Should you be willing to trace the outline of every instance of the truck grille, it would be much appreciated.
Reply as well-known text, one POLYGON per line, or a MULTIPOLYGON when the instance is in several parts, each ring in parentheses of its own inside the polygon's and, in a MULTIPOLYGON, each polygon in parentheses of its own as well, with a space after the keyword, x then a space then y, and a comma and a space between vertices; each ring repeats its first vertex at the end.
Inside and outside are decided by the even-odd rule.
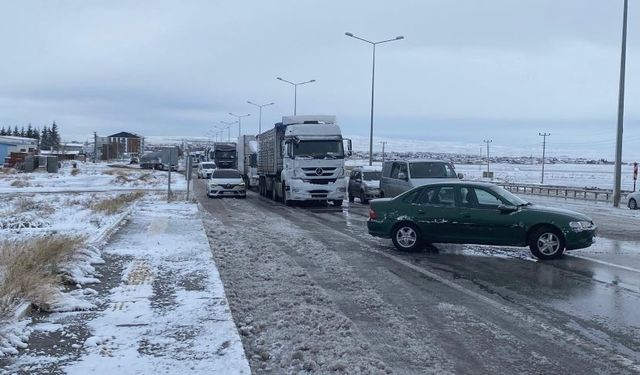
POLYGON ((336 168, 334 167, 328 167, 324 168, 320 167, 303 167, 302 169, 307 177, 315 177, 330 176, 334 175, 336 168))
POLYGON ((337 179, 333 178, 318 178, 316 179, 305 179, 304 181, 312 184, 325 185, 329 184, 330 183, 335 183, 337 179))
POLYGON ((324 190, 312 190, 308 192, 311 194, 312 198, 326 198, 328 195, 328 191, 324 190))

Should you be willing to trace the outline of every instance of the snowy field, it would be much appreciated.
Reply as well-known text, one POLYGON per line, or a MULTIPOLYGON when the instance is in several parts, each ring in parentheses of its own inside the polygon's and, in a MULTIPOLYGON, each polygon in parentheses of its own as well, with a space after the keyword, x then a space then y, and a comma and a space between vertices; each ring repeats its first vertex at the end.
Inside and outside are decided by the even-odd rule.
MULTIPOLYGON (((544 185, 565 186, 584 188, 590 188, 613 189, 614 165, 562 164, 545 164, 544 185)), ((516 183, 535 184, 541 184, 541 165, 505 164, 490 164, 490 170, 494 172, 494 180, 516 183)), ((464 174, 465 178, 473 180, 482 179, 482 173, 487 170, 487 165, 455 164, 456 172, 464 174)), ((632 191, 633 187, 633 166, 625 165, 622 170, 622 189, 632 191)), ((362 165, 367 165, 368 160, 347 160, 347 167, 362 165)), ((381 166, 381 162, 374 162, 375 165, 381 166)))
MULTIPOLYGON (((6 193, 21 192, 25 193, 34 192, 101 191, 140 189, 154 190, 166 188, 167 184, 168 172, 149 170, 142 170, 134 166, 130 168, 113 168, 104 163, 89 163, 77 162, 77 168, 73 168, 72 162, 65 162, 58 173, 47 173, 43 171, 38 171, 31 173, 0 173, 0 193, 6 193)), ((172 190, 186 190, 186 182, 183 176, 172 172, 172 190)))

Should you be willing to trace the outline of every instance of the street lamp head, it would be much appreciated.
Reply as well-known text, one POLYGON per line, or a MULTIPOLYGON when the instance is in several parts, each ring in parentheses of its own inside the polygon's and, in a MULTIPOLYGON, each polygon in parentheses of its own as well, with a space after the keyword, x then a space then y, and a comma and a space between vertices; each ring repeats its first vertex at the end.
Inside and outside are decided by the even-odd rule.
POLYGON ((282 81, 284 79, 281 77, 277 77, 275 78, 282 81))
POLYGON ((349 32, 345 32, 345 35, 351 37, 355 36, 353 34, 349 32))
POLYGON ((309 81, 310 83, 315 82, 317 81, 314 79, 313 79, 309 81))
POLYGON ((400 40, 404 39, 404 36, 398 36, 394 39, 399 40, 400 40))

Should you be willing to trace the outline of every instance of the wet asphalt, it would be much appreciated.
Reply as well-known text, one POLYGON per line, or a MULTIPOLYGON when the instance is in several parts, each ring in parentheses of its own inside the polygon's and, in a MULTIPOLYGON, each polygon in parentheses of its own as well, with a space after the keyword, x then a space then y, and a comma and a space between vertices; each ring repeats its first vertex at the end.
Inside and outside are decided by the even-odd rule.
MULTIPOLYGON (((527 248, 501 248, 466 245, 441 245, 416 253, 403 253, 395 251, 390 241, 371 237, 366 230, 368 206, 355 202, 342 207, 320 206, 286 207, 250 192, 246 200, 231 204, 233 199, 208 199, 204 194, 202 182, 196 180, 196 196, 205 209, 220 217, 222 222, 234 222, 234 209, 257 210, 284 218, 338 255, 344 263, 350 265, 356 275, 382 296, 385 306, 379 307, 392 312, 397 323, 411 332, 405 340, 400 340, 387 323, 378 319, 353 300, 339 275, 305 257, 303 251, 283 248, 331 297, 339 309, 356 324, 373 349, 395 373, 423 373, 433 371, 433 365, 415 353, 423 352, 439 353, 455 373, 491 374, 500 373, 632 374, 640 372, 640 234, 637 242, 632 234, 618 235, 601 231, 597 243, 588 249, 569 252, 561 259, 543 262, 534 260, 527 248)), ((606 216, 607 226, 616 227, 611 216, 606 216)), ((601 218, 591 214, 596 223, 601 218)))

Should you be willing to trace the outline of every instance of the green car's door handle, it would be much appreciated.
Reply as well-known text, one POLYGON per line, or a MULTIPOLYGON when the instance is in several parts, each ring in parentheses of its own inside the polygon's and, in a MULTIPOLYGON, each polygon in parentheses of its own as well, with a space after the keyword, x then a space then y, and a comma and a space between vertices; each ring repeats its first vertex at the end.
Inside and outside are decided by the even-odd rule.
POLYGON ((423 210, 418 210, 417 213, 421 215, 425 213, 423 210))

